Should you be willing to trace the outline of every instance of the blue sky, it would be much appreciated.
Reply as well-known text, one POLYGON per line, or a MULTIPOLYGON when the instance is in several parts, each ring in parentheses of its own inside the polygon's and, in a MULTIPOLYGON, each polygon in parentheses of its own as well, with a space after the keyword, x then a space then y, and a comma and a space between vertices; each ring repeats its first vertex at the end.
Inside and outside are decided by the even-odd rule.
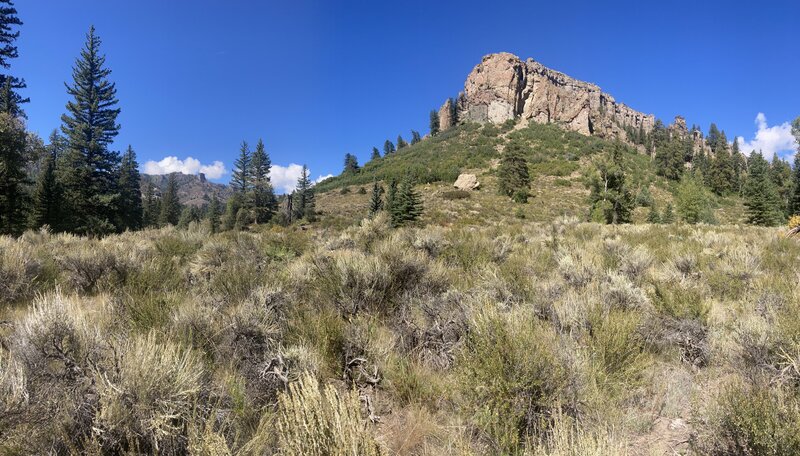
POLYGON ((64 87, 91 23, 98 29, 120 100, 122 129, 114 146, 121 150, 132 143, 141 163, 176 157, 170 164, 191 171, 220 161, 227 172, 219 180, 227 181, 242 139, 254 144, 261 136, 274 163, 281 166, 274 175, 279 187, 292 179, 298 170, 288 165, 308 163, 314 177, 340 172, 344 153, 355 153, 361 162, 368 160, 371 149, 400 134, 409 139, 411 129, 427 132, 428 112, 462 89, 467 75, 486 53, 505 51, 535 60, 577 78, 595 83, 620 101, 670 122, 677 113, 706 130, 711 122, 755 147, 783 148, 782 157, 791 155, 782 124, 800 115, 800 1, 747 2, 697 1, 654 2, 538 1, 511 2, 445 1, 271 1, 141 0, 126 2, 91 0, 18 0, 16 5, 24 24, 19 42, 20 58, 13 62, 11 72, 28 80, 28 127, 45 137, 58 126, 68 98, 64 87))

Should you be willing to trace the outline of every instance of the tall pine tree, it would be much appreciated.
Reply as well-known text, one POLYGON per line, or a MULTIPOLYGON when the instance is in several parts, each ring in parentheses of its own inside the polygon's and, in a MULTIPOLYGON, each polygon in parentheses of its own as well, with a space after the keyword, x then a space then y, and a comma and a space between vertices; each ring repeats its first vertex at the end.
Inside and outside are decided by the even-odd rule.
POLYGON ((630 223, 635 204, 635 200, 626 183, 626 176, 623 165, 622 156, 622 148, 621 144, 615 144, 609 157, 605 157, 596 164, 596 172, 590 183, 590 201, 591 205, 590 216, 591 221, 610 224, 630 223))
POLYGON ((523 148, 517 143, 511 143, 506 148, 501 158, 498 170, 498 179, 499 183, 498 187, 501 194, 509 197, 519 203, 524 203, 528 200, 530 185, 530 178, 527 161, 526 161, 523 148))
POLYGON ((177 173, 170 173, 167 180, 167 186, 161 199, 160 204, 160 212, 158 220, 158 225, 163 226, 170 225, 177 226, 181 215, 181 205, 178 198, 178 194, 177 173))
POLYGON ((370 201, 370 208, 369 210, 371 216, 381 211, 384 207, 384 203, 382 198, 384 191, 383 187, 376 180, 373 184, 370 201))
POLYGON ((791 216, 789 209, 789 202, 792 192, 792 170, 789 163, 780 158, 776 152, 770 165, 770 178, 775 186, 779 196, 780 204, 780 210, 785 217, 791 216))
POLYGON ((704 184, 704 180, 699 170, 694 170, 690 173, 688 172, 683 175, 677 189, 675 198, 677 206, 677 211, 683 221, 690 224, 705 223, 711 223, 713 220, 711 209, 711 200, 707 190, 704 184))
POLYGON ((800 215, 800 153, 795 153, 792 174, 792 191, 790 195, 788 203, 789 215, 800 215))
POLYGON ((152 180, 148 180, 145 187, 144 197, 142 202, 143 210, 143 227, 152 227, 157 226, 160 213, 160 200, 156 198, 156 190, 152 180))
POLYGON ((263 141, 260 138, 252 155, 250 166, 250 171, 252 183, 252 199, 251 203, 254 211, 254 218, 256 223, 265 223, 270 221, 277 210, 277 200, 275 196, 270 177, 271 163, 270 157, 266 152, 263 141))
POLYGON ((359 171, 359 167, 357 159, 358 158, 354 155, 346 152, 344 160, 344 165, 342 174, 346 175, 351 174, 355 174, 359 171))
POLYGON ((315 192, 310 177, 307 166, 303 165, 301 175, 298 180, 295 192, 293 194, 293 219, 300 219, 304 218, 309 221, 313 221, 316 215, 315 210, 315 192))
POLYGON ((403 139, 401 135, 398 135, 397 142, 397 149, 398 151, 408 146, 408 143, 403 139))
POLYGON ((724 131, 716 133, 716 138, 713 142, 715 149, 713 149, 713 157, 709 165, 709 173, 707 177, 707 182, 712 191, 718 195, 726 195, 735 190, 735 166, 732 154, 729 150, 726 136, 724 131))
POLYGON ((250 174, 251 154, 247 141, 242 141, 240 148, 240 152, 239 156, 234 164, 235 168, 232 175, 231 186, 235 192, 237 192, 243 195, 249 191, 250 187, 250 174))
POLYGON ((105 68, 105 57, 100 52, 101 41, 92 25, 87 35, 85 45, 73 69, 73 84, 67 86, 68 94, 74 98, 66 105, 67 111, 62 117, 62 130, 67 138, 68 150, 63 161, 62 174, 66 200, 69 204, 68 229, 81 234, 101 235, 117 230, 114 222, 119 196, 116 179, 116 168, 119 162, 119 154, 108 149, 120 127, 116 122, 118 113, 115 84, 109 81, 110 69, 105 68))
POLYGON ((439 133, 440 129, 440 122, 437 110, 431 110, 429 116, 429 122, 430 136, 434 136, 439 133))
POLYGON ((381 158, 380 152, 377 147, 373 147, 370 159, 372 161, 376 160, 381 158))
POLYGON ((743 190, 743 195, 745 202, 747 222, 751 224, 765 226, 774 226, 781 222, 782 216, 780 209, 780 202, 777 190, 769 174, 769 164, 760 152, 752 151, 748 159, 748 175, 743 190))
POLYGON ((395 146, 391 141, 387 139, 384 144, 384 156, 387 156, 395 152, 395 146))
POLYGON ((27 137, 22 120, 7 113, 0 113, 0 234, 7 234, 16 235, 21 233, 27 225, 27 204, 29 199, 26 187, 29 183, 26 167, 26 147, 27 137))
MULTIPOLYGON (((22 22, 17 15, 16 8, 11 0, 0 0, 0 67, 7 70, 11 65, 9 61, 18 57, 18 48, 15 44, 20 32, 14 30, 14 26, 21 26, 22 22)), ((29 102, 29 98, 23 98, 18 91, 27 87, 25 81, 12 75, 3 73, 0 77, 0 112, 4 112, 16 117, 25 117, 20 105, 29 102)))
POLYGON ((220 228, 220 223, 221 207, 220 202, 216 195, 214 195, 211 200, 206 210, 205 218, 208 222, 210 232, 213 234, 219 232, 220 228))
POLYGON ((57 149, 53 147, 48 147, 48 153, 46 157, 41 171, 37 178, 36 187, 34 191, 30 225, 34 229, 38 229, 45 225, 49 226, 51 231, 58 232, 61 228, 62 215, 61 210, 63 202, 61 188, 59 183, 56 178, 57 149))
POLYGON ((138 169, 138 164, 135 153, 130 144, 125 154, 123 155, 119 169, 118 185, 120 196, 118 206, 118 228, 121 230, 137 230, 142 228, 143 224, 143 208, 142 203, 140 175, 138 169))

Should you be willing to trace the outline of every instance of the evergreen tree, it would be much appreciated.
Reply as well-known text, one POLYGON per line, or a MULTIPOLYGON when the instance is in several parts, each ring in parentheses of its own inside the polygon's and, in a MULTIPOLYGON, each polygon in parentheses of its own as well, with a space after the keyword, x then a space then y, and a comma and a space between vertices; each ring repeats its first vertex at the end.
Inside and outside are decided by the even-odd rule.
POLYGON ((780 210, 784 217, 791 215, 789 205, 792 193, 792 169, 788 162, 782 160, 775 152, 770 167, 769 174, 770 178, 775 185, 779 197, 780 205, 780 210))
POLYGON ((138 164, 135 153, 130 145, 122 158, 119 170, 118 184, 120 196, 118 207, 119 212, 117 225, 120 230, 137 230, 141 228, 143 224, 143 208, 142 204, 140 175, 138 169, 138 164))
POLYGON ((27 208, 29 198, 26 187, 30 184, 26 170, 26 150, 27 136, 21 120, 7 113, 0 113, 0 234, 18 235, 24 230, 28 222, 27 208))
POLYGON ((157 198, 156 200, 155 189, 151 179, 146 183, 144 197, 142 202, 143 210, 143 227, 152 227, 157 225, 160 212, 160 202, 157 198))
POLYGON ((792 172, 792 189, 788 203, 788 209, 789 215, 800 215, 800 153, 795 153, 794 158, 794 162, 792 172))
POLYGON ((219 232, 220 228, 220 219, 221 211, 220 202, 216 195, 214 195, 211 200, 206 210, 205 218, 208 222, 210 231, 213 234, 219 232))
POLYGON ((456 125, 457 124, 459 120, 458 116, 457 103, 457 99, 450 97, 449 100, 450 116, 452 120, 452 125, 456 125))
POLYGON ((355 174, 359 171, 359 167, 357 159, 358 158, 354 155, 346 152, 344 160, 344 166, 342 174, 345 175, 351 174, 355 174))
POLYGON ((395 152, 395 146, 391 141, 387 139, 384 144, 384 156, 387 156, 395 152))
POLYGON ((743 176, 746 170, 746 157, 741 153, 737 139, 735 137, 731 149, 731 154, 733 166, 734 178, 731 186, 734 193, 738 195, 741 191, 743 176))
POLYGON ((677 189, 676 200, 678 213, 683 221, 690 224, 694 224, 702 222, 710 223, 714 220, 711 211, 711 202, 710 197, 703 182, 703 177, 699 171, 692 171, 694 172, 684 174, 677 189))
POLYGON ((387 193, 386 194, 386 198, 384 204, 384 208, 391 214, 392 211, 397 199, 398 187, 396 179, 391 179, 389 184, 387 193))
POLYGON ((242 141, 240 148, 240 153, 238 158, 234 164, 234 169, 231 181, 231 186, 235 192, 245 195, 250 190, 250 173, 251 155, 247 141, 242 141))
POLYGON ((590 183, 590 200, 591 206, 590 217, 592 221, 609 224, 630 223, 635 204, 635 200, 627 186, 622 160, 622 146, 616 143, 609 156, 599 161, 596 165, 596 172, 590 183))
POLYGON ((716 144, 717 149, 714 151, 714 155, 709 165, 708 184, 712 191, 718 195, 725 195, 730 193, 735 189, 733 185, 735 182, 735 167, 733 158, 727 147, 727 140, 724 132, 719 132, 716 144))
POLYGON ((440 123, 438 113, 436 110, 431 110, 429 117, 429 122, 430 136, 434 136, 439 133, 440 129, 440 123))
POLYGON ((255 150, 252 155, 250 167, 252 184, 252 199, 251 203, 254 211, 254 218, 256 223, 265 223, 270 221, 277 210, 277 200, 275 196, 270 177, 271 163, 270 157, 266 152, 263 141, 259 139, 255 150))
POLYGON ((160 226, 172 225, 176 226, 178 224, 181 213, 181 206, 178 197, 177 173, 172 173, 168 176, 166 189, 160 202, 160 212, 158 222, 160 226))
POLYGON ((715 123, 712 123, 709 128, 709 132, 706 138, 706 142, 707 144, 713 152, 716 152, 720 146, 721 138, 721 133, 715 123))
POLYGON ((224 231, 234 230, 237 226, 237 218, 244 205, 244 195, 238 192, 234 192, 227 201, 225 213, 222 223, 224 231))
POLYGON ((408 146, 407 142, 403 139, 401 135, 398 135, 397 142, 397 148, 398 152, 399 150, 404 148, 408 146))
POLYGON ((651 204, 647 217, 647 222, 653 224, 658 224, 662 223, 662 218, 655 204, 651 204))
POLYGON ((181 229, 187 229, 192 222, 198 222, 200 219, 200 212, 198 208, 191 206, 185 206, 181 211, 177 227, 181 229))
POLYGON ((510 197, 515 201, 519 203, 524 203, 528 200, 530 185, 530 177, 527 163, 522 146, 515 142, 509 144, 502 155, 498 171, 499 190, 502 195, 510 197))
POLYGON ((59 183, 56 178, 56 163, 57 157, 55 148, 50 147, 41 171, 37 178, 36 187, 34 191, 30 225, 34 229, 38 229, 45 225, 49 226, 51 231, 58 232, 61 227, 61 208, 63 203, 61 189, 59 183))
POLYGON ((706 154, 703 150, 699 150, 693 159, 692 164, 692 170, 699 172, 705 183, 705 177, 709 171, 709 160, 706 154))
POLYGON ((420 133, 414 130, 411 130, 412 139, 411 140, 411 145, 414 145, 420 142, 421 140, 421 138, 420 133))
POLYGON ((119 162, 119 155, 108 148, 121 127, 115 122, 120 110, 114 107, 117 103, 115 84, 109 81, 110 69, 105 68, 105 56, 100 54, 100 40, 92 26, 87 35, 85 47, 81 52, 73 69, 73 84, 67 87, 68 94, 74 98, 66 106, 67 112, 62 117, 62 130, 67 138, 68 150, 59 173, 64 185, 65 199, 69 204, 68 229, 81 234, 105 234, 116 230, 114 223, 119 196, 116 179, 116 169, 119 162))
POLYGON ((796 142, 800 145, 800 117, 799 115, 792 123, 792 133, 795 138, 796 142))
POLYGON ((376 181, 373 184, 370 202, 370 208, 369 210, 371 216, 381 211, 384 207, 384 203, 382 198, 384 191, 383 187, 376 181))
MULTIPOLYGON (((11 65, 9 61, 18 57, 18 49, 15 43, 20 31, 14 31, 14 27, 23 25, 22 21, 18 18, 16 8, 11 0, 0 0, 0 68, 9 69, 11 65)), ((0 112, 7 113, 14 117, 25 117, 24 113, 20 106, 30 100, 19 95, 18 90, 26 88, 26 84, 24 80, 8 74, 0 74, 0 112)))
POLYGON ((669 141, 669 133, 666 127, 663 122, 659 118, 655 122, 653 129, 651 133, 650 144, 650 151, 651 155, 655 157, 659 150, 665 147, 669 141))
POLYGON ((295 219, 305 218, 310 221, 315 220, 315 198, 313 185, 310 179, 309 172, 307 166, 303 165, 302 173, 298 180, 294 195, 293 208, 294 212, 293 217, 295 219))
MULTIPOLYGON (((790 215, 800 215, 800 152, 794 154, 794 162, 792 178, 792 191, 788 205, 790 215)), ((792 132, 798 145, 800 145, 800 116, 792 122, 792 132)))
POLYGON ((753 151, 748 158, 748 175, 743 189, 747 218, 747 223, 764 226, 773 226, 781 222, 780 202, 777 190, 769 175, 769 165, 761 153, 753 151))
POLYGON ((661 223, 666 224, 670 224, 674 223, 674 212, 673 207, 671 203, 668 203, 662 215, 661 216, 661 223))
POLYGON ((685 145, 684 141, 677 137, 675 137, 663 142, 658 138, 654 158, 657 174, 672 180, 678 180, 683 172, 685 160, 685 145))
POLYGON ((373 146, 370 160, 373 161, 381 158, 380 151, 375 146, 374 148, 373 146))
POLYGON ((404 180, 396 190, 396 194, 392 200, 392 204, 389 209, 392 225, 396 227, 405 225, 418 219, 422 212, 422 203, 419 194, 414 191, 413 186, 410 180, 404 180))

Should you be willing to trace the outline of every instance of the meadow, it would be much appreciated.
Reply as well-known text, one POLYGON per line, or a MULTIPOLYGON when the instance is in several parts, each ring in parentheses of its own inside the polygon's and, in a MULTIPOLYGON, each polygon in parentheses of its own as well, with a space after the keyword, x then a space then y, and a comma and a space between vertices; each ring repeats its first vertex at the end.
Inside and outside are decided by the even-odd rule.
POLYGON ((510 216, 501 223, 439 223, 393 230, 381 215, 348 227, 257 227, 249 232, 211 234, 202 226, 156 229, 92 239, 42 231, 0 241, 0 454, 201 454, 205 455, 500 454, 543 455, 800 454, 800 275, 796 272, 800 245, 779 229, 724 225, 598 225, 563 215, 548 223, 510 216))

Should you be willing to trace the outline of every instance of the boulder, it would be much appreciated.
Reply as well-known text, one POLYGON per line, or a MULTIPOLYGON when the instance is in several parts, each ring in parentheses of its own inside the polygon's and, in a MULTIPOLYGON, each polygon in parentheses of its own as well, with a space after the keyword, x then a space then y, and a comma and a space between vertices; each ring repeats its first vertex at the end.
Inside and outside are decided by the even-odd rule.
POLYGON ((454 184, 454 187, 460 190, 469 191, 479 189, 480 185, 476 175, 472 174, 460 174, 454 184))

